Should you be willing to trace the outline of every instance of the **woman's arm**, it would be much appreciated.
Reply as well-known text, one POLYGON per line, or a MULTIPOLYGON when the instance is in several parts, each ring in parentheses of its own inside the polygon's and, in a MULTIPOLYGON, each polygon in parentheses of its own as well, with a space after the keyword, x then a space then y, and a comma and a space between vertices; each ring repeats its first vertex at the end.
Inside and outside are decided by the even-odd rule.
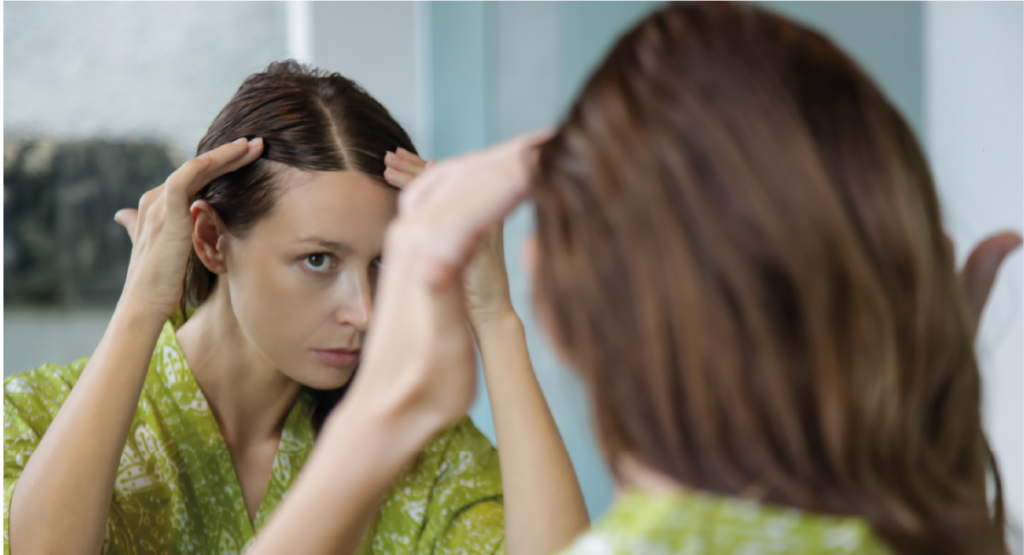
POLYGON ((353 553, 388 488, 432 436, 464 415, 475 393, 475 359, 468 327, 462 276, 482 230, 501 220, 528 192, 522 155, 537 139, 529 136, 447 163, 423 175, 420 196, 404 197, 400 217, 388 229, 385 247, 387 262, 381 275, 374 325, 367 337, 364 359, 345 400, 329 417, 308 462, 288 495, 258 538, 249 555, 266 555, 285 552, 309 555, 353 553), (467 183, 476 183, 484 176, 493 177, 491 189, 466 190, 467 183))
POLYGON ((30 458, 17 482, 11 501, 9 520, 10 552, 16 555, 28 553, 100 553, 117 469, 153 351, 163 322, 148 316, 130 306, 119 304, 101 341, 76 384, 30 458))
POLYGON ((161 328, 177 306, 191 241, 192 222, 187 201, 190 195, 214 178, 252 161, 261 154, 261 142, 249 145, 243 142, 224 146, 183 165, 163 185, 145 194, 137 211, 119 211, 119 222, 126 226, 134 244, 124 291, 99 345, 18 478, 11 500, 9 519, 9 551, 16 555, 31 553, 100 553, 118 466, 161 328))
POLYGON ((513 311, 505 315, 473 326, 481 354, 498 443, 505 503, 506 551, 510 555, 552 553, 558 551, 586 529, 590 523, 583 496, 570 459, 530 363, 523 325, 513 311))
MULTIPOLYGON (((512 306, 505 263, 502 226, 500 222, 484 235, 474 256, 465 271, 466 310, 481 354, 498 442, 504 494, 506 552, 512 555, 550 553, 562 548, 590 524, 582 493, 568 454, 535 375, 530 361, 523 326, 512 306)), ((416 155, 400 149, 397 153, 389 153, 384 159, 389 169, 384 176, 394 185, 404 187, 428 166, 416 155)))

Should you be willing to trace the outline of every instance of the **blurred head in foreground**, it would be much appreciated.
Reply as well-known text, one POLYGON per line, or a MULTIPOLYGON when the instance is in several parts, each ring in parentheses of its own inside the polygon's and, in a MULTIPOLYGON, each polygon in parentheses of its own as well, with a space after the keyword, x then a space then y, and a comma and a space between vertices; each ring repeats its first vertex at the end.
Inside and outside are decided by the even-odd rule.
POLYGON ((897 553, 1005 553, 1001 487, 981 421, 979 371, 973 348, 974 326, 955 272, 954 253, 945 239, 936 192, 922 151, 906 122, 856 63, 820 34, 754 6, 713 3, 673 5, 653 14, 621 38, 587 84, 554 138, 542 147, 535 187, 537 234, 536 297, 557 345, 589 386, 602 447, 614 470, 627 455, 689 487, 829 514, 861 516, 897 553), (995 477, 994 512, 986 495, 987 478, 995 477))

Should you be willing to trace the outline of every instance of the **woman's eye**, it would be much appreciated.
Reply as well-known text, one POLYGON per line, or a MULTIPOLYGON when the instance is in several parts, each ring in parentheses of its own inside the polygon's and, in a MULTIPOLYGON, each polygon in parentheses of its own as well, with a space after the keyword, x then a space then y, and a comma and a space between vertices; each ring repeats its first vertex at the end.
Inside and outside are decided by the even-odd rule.
POLYGON ((372 261, 372 265, 376 268, 380 269, 383 265, 383 262, 381 257, 377 257, 372 261))
POLYGON ((329 270, 331 267, 330 255, 323 253, 317 253, 306 256, 303 260, 304 265, 311 270, 318 272, 323 272, 329 270))

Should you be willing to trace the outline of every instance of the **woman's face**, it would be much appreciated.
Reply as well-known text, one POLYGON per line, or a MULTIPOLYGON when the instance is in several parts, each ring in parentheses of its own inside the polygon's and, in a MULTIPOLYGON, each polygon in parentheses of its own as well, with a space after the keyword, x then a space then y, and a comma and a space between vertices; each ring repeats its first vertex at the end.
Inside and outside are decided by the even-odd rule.
POLYGON ((232 239, 226 257, 227 271, 219 277, 228 287, 231 305, 244 338, 272 366, 303 385, 319 389, 333 389, 348 382, 357 364, 371 315, 385 229, 397 211, 397 190, 356 172, 306 172, 287 167, 279 173, 283 186, 274 208, 241 239, 232 239))

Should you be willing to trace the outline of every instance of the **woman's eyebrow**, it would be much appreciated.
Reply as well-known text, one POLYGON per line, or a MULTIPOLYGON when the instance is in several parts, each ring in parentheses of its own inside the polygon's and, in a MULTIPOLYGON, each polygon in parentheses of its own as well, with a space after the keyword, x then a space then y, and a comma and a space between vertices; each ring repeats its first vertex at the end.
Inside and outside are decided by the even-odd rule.
POLYGON ((313 243, 327 250, 330 250, 341 253, 349 253, 355 250, 352 246, 344 242, 330 241, 316 236, 299 238, 299 243, 313 243))

